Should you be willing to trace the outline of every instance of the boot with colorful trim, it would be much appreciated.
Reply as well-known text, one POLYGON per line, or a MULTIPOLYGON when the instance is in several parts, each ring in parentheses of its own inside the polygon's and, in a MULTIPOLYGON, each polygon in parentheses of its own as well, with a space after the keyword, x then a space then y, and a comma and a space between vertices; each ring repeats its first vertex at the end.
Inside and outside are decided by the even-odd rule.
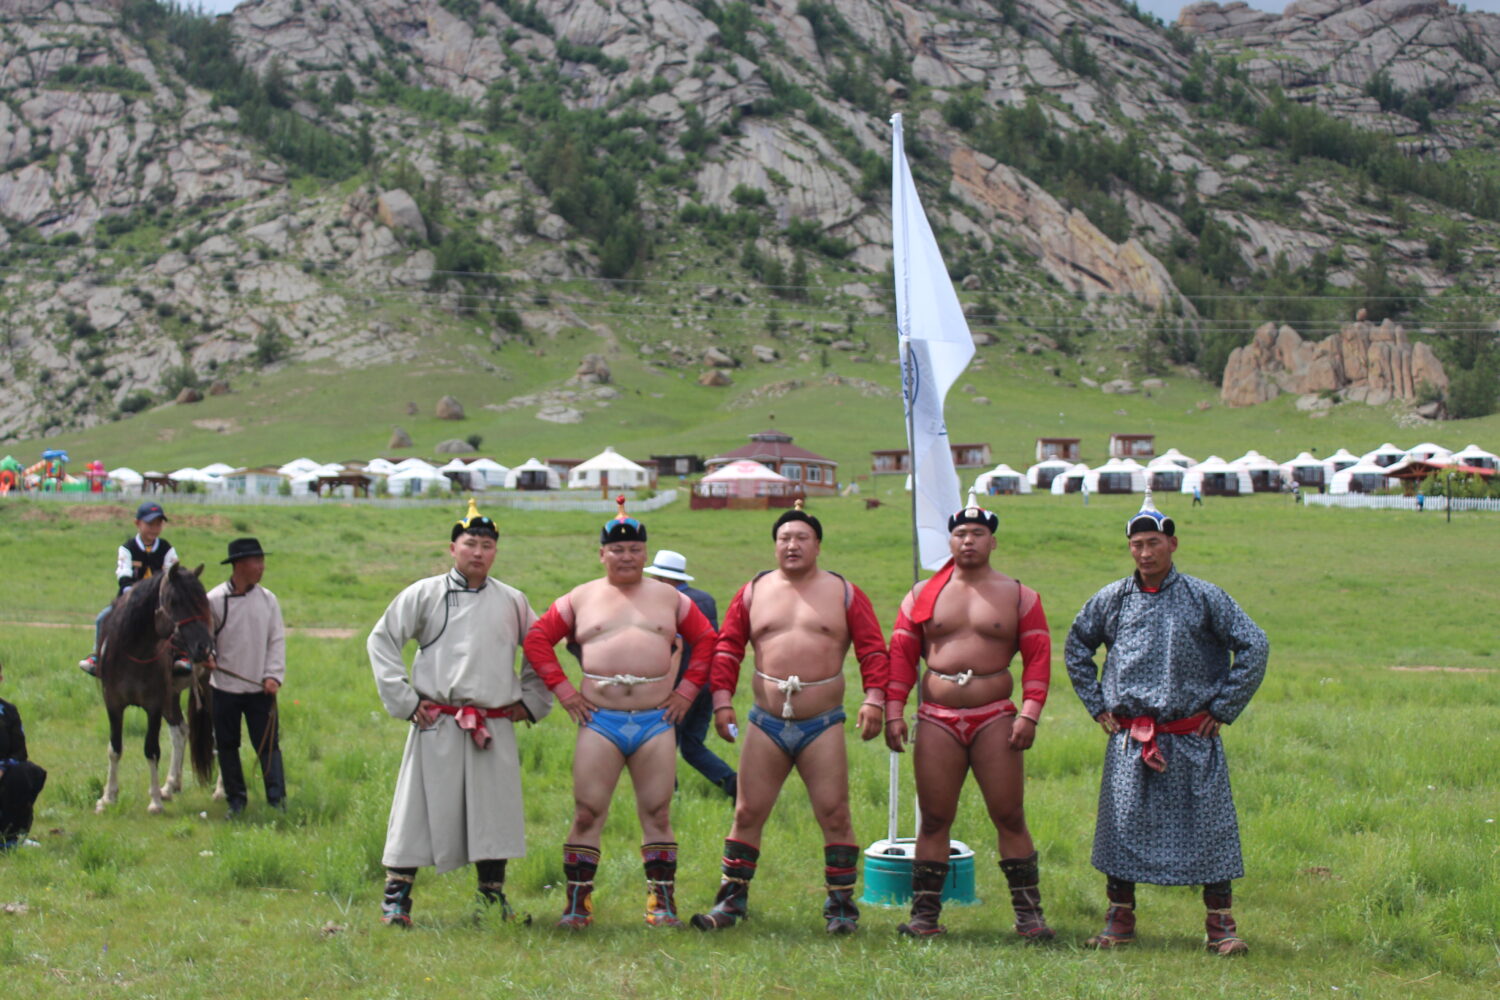
POLYGON ((707 914, 695 914, 690 921, 694 928, 705 931, 729 928, 748 917, 748 887, 755 874, 759 855, 758 848, 736 840, 726 839, 722 861, 722 880, 712 908, 707 914))
POLYGON ((857 880, 857 863, 859 855, 859 846, 851 844, 826 844, 825 849, 825 878, 827 898, 823 911, 827 933, 838 935, 853 934, 858 928, 859 911, 854 902, 853 888, 857 880))
POLYGON ((416 868, 388 868, 381 909, 380 921, 383 925, 404 928, 410 928, 412 924, 410 914, 412 906, 411 896, 416 868))
MULTIPOLYGON (((515 918, 515 912, 509 904, 504 892, 506 868, 506 859, 494 859, 476 861, 477 892, 480 909, 477 915, 482 917, 486 911, 498 910, 501 920, 509 921, 515 918)), ((526 922, 530 923, 530 918, 526 917, 526 922)))
POLYGON ((677 866, 677 845, 674 841, 642 845, 642 855, 647 887, 645 919, 648 926, 674 928, 681 928, 685 926, 676 913, 675 900, 675 874, 677 866))
POLYGON ((946 928, 938 923, 942 907, 942 891, 950 870, 950 863, 943 861, 914 861, 912 873, 912 905, 908 921, 897 926, 897 932, 903 935, 917 938, 932 937, 946 933, 946 928))
POLYGON ((1024 939, 1035 942, 1049 941, 1055 938, 1055 932, 1045 923, 1039 888, 1039 873, 1038 854, 1034 851, 1029 857, 1000 860, 1000 867, 1007 881, 1016 918, 1015 930, 1024 939))
POLYGON ((1085 947, 1100 949, 1115 948, 1133 943, 1135 939, 1135 883, 1108 878, 1107 883, 1107 894, 1110 904, 1106 915, 1104 927, 1100 933, 1086 940, 1085 947))
POLYGON ((1249 945, 1236 935, 1237 927, 1231 913, 1232 896, 1230 882, 1226 881, 1211 885, 1204 885, 1203 898, 1206 909, 1206 951, 1224 957, 1245 954, 1249 945))
POLYGON ((592 923, 592 906, 591 895, 600 857, 599 849, 579 845, 564 845, 564 870, 566 881, 566 908, 556 926, 565 929, 580 930, 592 923))

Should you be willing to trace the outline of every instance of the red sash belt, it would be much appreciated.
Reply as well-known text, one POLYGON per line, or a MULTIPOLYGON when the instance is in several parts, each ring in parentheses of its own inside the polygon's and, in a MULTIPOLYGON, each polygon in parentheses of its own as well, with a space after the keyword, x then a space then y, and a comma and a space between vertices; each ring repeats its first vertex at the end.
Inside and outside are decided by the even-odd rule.
POLYGON ((1130 738, 1142 744, 1142 761, 1148 767, 1158 772, 1164 772, 1167 768, 1167 761, 1161 751, 1156 739, 1157 734, 1185 735, 1195 733, 1210 716, 1206 711, 1187 718, 1165 722, 1160 722, 1148 716, 1126 717, 1116 714, 1112 715, 1118 725, 1127 732, 1130 738))
POLYGON ((511 718, 511 708, 481 708, 473 706, 434 705, 435 710, 441 714, 455 716, 460 729, 469 732, 475 744, 481 749, 488 749, 492 742, 492 737, 483 720, 489 718, 511 718))

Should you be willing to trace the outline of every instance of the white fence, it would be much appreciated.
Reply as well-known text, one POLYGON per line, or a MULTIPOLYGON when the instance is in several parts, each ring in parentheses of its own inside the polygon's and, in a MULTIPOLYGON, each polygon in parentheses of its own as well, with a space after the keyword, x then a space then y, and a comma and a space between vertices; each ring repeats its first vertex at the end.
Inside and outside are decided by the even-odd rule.
MULTIPOLYGON (((371 505, 384 508, 450 508, 461 511, 467 501, 468 492, 437 499, 419 497, 321 498, 312 493, 288 496, 214 491, 210 492, 145 494, 145 498, 156 499, 167 507, 196 506, 326 506, 371 505)), ((526 511, 614 513, 618 507, 613 499, 578 496, 576 492, 506 492, 488 491, 474 494, 483 509, 501 508, 526 511)), ((141 494, 61 492, 55 493, 34 491, 23 493, 11 493, 12 497, 58 502, 112 504, 134 507, 143 498, 141 494)), ((668 488, 647 499, 630 499, 627 508, 632 513, 652 512, 678 500, 678 490, 668 488)))
MULTIPOLYGON (((1304 494, 1303 503, 1310 506, 1402 510, 1415 511, 1419 509, 1416 496, 1353 494, 1336 495, 1322 494, 1304 494)), ((1473 510, 1500 511, 1500 498, 1452 498, 1452 509, 1456 511, 1473 510)), ((1444 511, 1448 508, 1448 498, 1441 496, 1426 496, 1424 500, 1423 510, 1444 511)))

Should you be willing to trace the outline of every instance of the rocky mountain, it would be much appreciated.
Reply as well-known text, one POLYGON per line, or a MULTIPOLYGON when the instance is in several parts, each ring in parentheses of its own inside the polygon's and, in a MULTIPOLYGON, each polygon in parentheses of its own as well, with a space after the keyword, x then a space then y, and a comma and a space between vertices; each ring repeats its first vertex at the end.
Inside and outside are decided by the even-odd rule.
POLYGON ((1453 312, 1492 290, 1500 227, 1500 182, 1493 170, 1500 19, 1430 2, 1304 0, 1274 20, 1237 5, 1194 4, 1173 28, 1113 0, 730 0, 252 0, 209 20, 148 0, 0 0, 0 338, 0 440, 43 435, 125 416, 208 381, 309 362, 360 367, 416 357, 441 333, 481 362, 492 345, 585 328, 604 348, 699 365, 710 340, 738 337, 723 312, 787 316, 785 354, 819 352, 837 330, 888 329, 890 113, 904 113, 911 163, 973 324, 996 357, 1043 353, 1069 364, 1100 354, 1113 375, 1145 375, 1168 363, 1218 379, 1231 353, 1267 321, 1317 331, 1366 308, 1376 320, 1395 313, 1440 349, 1453 312))

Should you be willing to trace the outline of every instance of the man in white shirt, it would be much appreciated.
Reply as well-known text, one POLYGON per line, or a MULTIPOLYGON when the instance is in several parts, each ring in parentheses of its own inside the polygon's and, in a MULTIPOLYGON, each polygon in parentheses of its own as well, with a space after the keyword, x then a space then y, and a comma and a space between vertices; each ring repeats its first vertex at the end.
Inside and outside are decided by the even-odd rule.
POLYGON ((265 568, 265 554, 256 538, 242 538, 229 542, 228 557, 220 563, 232 565, 231 578, 208 592, 215 638, 215 656, 211 663, 212 711, 219 766, 230 818, 242 812, 247 804, 247 787, 239 755, 242 718, 262 768, 267 804, 284 810, 285 782, 280 749, 276 696, 285 676, 284 625, 276 596, 260 584, 265 568))

